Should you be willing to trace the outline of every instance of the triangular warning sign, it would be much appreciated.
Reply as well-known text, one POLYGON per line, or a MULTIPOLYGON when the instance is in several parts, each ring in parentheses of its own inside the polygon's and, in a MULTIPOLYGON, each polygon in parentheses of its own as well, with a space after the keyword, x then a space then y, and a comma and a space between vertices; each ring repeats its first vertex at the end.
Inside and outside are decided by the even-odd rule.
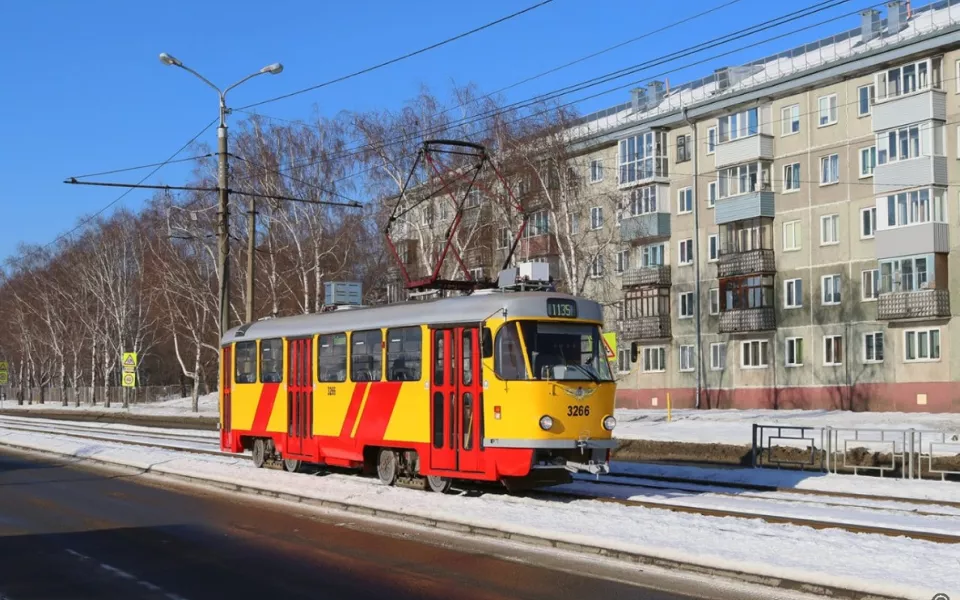
POLYGON ((614 359, 616 355, 610 345, 606 338, 601 338, 606 349, 607 359, 614 359))
POLYGON ((126 366, 133 366, 135 365, 135 361, 132 355, 128 354, 129 355, 126 355, 123 361, 123 365, 126 366))

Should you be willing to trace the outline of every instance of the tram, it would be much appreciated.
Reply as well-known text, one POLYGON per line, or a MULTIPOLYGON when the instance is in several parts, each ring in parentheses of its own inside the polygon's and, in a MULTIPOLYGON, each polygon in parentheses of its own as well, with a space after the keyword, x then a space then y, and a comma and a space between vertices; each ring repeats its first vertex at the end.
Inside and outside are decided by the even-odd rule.
POLYGON ((223 452, 250 452, 256 467, 272 466, 295 472, 308 464, 364 469, 389 485, 413 486, 444 493, 458 480, 500 482, 510 491, 565 482, 576 472, 607 473, 614 426, 615 385, 601 333, 602 306, 587 299, 546 291, 505 292, 485 289, 469 295, 372 307, 342 306, 328 312, 256 321, 229 330, 221 341, 220 441, 223 452))

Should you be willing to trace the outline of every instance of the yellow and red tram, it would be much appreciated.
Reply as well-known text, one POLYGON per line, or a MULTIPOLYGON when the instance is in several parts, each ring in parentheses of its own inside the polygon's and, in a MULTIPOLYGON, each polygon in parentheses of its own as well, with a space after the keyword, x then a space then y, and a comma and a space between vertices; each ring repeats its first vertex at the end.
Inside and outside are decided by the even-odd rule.
POLYGON ((613 442, 615 385, 601 335, 602 313, 599 303, 567 295, 547 292, 496 292, 375 307, 342 307, 326 313, 262 320, 232 329, 222 339, 220 435, 222 450, 235 453, 250 451, 256 466, 281 463, 287 471, 296 471, 306 463, 369 469, 387 484, 421 485, 435 491, 446 491, 455 479, 500 481, 510 489, 566 482, 573 472, 606 473, 613 442))

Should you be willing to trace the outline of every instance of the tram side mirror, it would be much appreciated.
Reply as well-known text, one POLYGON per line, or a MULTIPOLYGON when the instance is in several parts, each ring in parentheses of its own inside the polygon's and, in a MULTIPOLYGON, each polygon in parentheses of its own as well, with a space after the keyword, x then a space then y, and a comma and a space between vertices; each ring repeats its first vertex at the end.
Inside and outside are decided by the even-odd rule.
POLYGON ((638 360, 638 344, 635 342, 631 342, 631 362, 635 364, 638 360))
POLYGON ((483 326, 481 334, 482 358, 491 358, 493 355, 493 341, 491 331, 489 328, 483 326))

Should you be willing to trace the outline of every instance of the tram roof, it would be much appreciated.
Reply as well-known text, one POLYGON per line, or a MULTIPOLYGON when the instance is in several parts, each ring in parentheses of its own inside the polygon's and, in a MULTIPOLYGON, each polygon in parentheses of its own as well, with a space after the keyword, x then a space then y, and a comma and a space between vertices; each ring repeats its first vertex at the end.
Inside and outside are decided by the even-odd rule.
POLYGON ((603 322, 602 309, 598 302, 566 294, 549 292, 495 292, 482 294, 347 309, 328 312, 267 319, 235 327, 227 331, 221 341, 223 345, 247 340, 331 333, 372 328, 382 328, 453 323, 475 323, 492 317, 503 308, 509 317, 547 317, 547 298, 557 298, 577 301, 577 317, 582 320, 603 322))

